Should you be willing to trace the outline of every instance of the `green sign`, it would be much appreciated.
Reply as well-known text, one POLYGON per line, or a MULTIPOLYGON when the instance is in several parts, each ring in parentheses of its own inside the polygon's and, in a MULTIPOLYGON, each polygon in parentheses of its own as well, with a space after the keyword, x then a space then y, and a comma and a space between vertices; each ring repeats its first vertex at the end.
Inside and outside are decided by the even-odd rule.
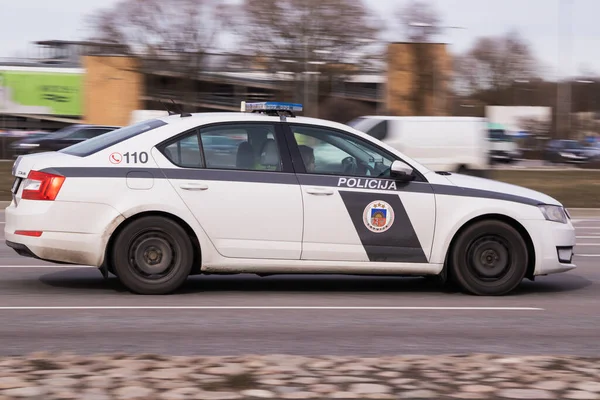
POLYGON ((0 68, 0 112, 16 114, 40 114, 60 116, 79 116, 83 115, 82 106, 83 73, 79 72, 60 72, 61 68, 37 68, 14 70, 10 67, 6 69, 0 68))

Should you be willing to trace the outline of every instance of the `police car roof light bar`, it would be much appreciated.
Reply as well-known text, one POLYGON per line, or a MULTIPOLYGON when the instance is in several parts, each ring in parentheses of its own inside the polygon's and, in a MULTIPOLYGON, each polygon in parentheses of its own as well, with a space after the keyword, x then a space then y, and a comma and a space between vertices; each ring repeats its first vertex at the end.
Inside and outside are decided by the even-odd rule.
POLYGON ((263 102, 251 103, 241 102, 241 111, 244 112, 262 113, 267 115, 276 116, 281 116, 287 114, 291 117, 295 117, 294 111, 295 112, 304 110, 302 104, 295 103, 277 102, 263 102))

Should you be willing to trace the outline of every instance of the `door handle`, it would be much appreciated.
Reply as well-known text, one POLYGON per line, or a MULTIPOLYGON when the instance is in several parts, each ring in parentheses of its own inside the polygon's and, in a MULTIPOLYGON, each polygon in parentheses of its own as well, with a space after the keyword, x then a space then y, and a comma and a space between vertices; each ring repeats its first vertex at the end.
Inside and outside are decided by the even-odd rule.
POLYGON ((329 189, 321 188, 309 188, 305 191, 309 194, 318 195, 333 195, 334 193, 334 191, 329 189))
POLYGON ((208 189, 208 185, 201 183, 183 183, 185 184, 181 184, 180 187, 181 188, 185 190, 190 190, 195 191, 202 190, 206 190, 208 189))

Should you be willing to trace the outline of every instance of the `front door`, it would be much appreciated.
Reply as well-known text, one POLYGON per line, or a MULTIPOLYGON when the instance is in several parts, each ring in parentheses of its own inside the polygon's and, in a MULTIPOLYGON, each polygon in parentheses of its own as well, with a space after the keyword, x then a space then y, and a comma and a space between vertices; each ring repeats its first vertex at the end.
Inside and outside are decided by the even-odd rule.
POLYGON ((304 230, 301 260, 356 261, 369 261, 403 263, 427 263, 430 257, 435 221, 435 198, 431 187, 424 179, 406 183, 396 181, 390 177, 390 167, 396 157, 365 140, 348 132, 327 128, 290 123, 289 141, 299 147, 291 147, 295 165, 304 166, 304 171, 298 171, 304 205, 304 230))
POLYGON ((176 191, 191 211, 221 255, 234 258, 281 259, 300 260, 303 220, 302 197, 297 180, 292 170, 289 154, 282 138, 281 127, 276 124, 237 123, 233 124, 228 123, 198 128, 166 144, 159 150, 166 158, 163 170, 176 191))

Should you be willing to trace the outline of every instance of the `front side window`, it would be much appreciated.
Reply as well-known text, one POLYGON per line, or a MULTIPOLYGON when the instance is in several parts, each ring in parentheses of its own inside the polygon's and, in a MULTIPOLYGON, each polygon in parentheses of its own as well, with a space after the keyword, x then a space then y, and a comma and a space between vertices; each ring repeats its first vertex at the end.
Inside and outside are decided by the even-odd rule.
POLYGON ((275 133, 275 126, 268 124, 229 124, 200 128, 200 138, 204 152, 206 169, 230 169, 249 170, 282 171, 283 167, 279 151, 279 145, 275 133))
POLYGON ((294 125, 290 125, 300 151, 305 168, 308 173, 368 177, 390 177, 390 168, 394 159, 387 154, 371 144, 347 134, 325 128, 294 125))

